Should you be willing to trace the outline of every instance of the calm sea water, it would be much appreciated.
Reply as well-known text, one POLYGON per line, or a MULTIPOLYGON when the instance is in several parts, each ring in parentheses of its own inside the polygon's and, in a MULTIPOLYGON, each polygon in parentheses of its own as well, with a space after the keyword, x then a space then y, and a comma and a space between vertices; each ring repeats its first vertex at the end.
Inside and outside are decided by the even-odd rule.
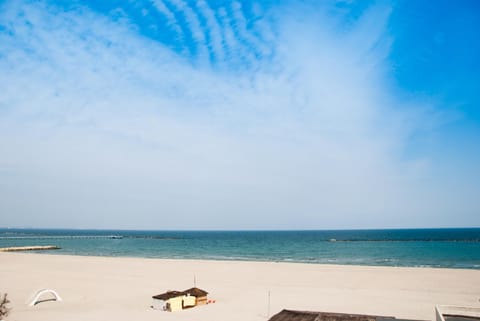
POLYGON ((38 245, 59 245, 61 250, 40 252, 47 253, 98 256, 117 256, 184 259, 237 260, 288 262, 298 262, 322 264, 442 267, 480 269, 480 228, 467 229, 355 230, 317 231, 135 231, 113 230, 57 230, 35 229, 0 229, 0 247, 38 245))

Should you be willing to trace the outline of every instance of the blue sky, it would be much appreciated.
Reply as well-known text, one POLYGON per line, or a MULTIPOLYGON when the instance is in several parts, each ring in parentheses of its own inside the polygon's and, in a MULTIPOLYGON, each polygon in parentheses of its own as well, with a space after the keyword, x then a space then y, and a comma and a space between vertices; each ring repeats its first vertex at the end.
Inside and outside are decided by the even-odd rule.
POLYGON ((480 64, 476 61, 480 54, 480 6, 477 1, 377 1, 209 1, 163 0, 141 1, 0 1, 0 226, 156 229, 300 229, 480 226, 480 64))

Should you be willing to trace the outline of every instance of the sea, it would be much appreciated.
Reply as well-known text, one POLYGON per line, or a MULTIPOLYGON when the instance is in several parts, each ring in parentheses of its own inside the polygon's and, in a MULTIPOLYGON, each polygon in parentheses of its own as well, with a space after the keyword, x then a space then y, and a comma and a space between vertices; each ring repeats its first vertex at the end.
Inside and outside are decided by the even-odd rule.
POLYGON ((93 256, 217 260, 280 262, 297 262, 301 263, 382 266, 480 269, 480 228, 444 229, 404 229, 358 230, 272 231, 146 231, 124 230, 28 229, 0 228, 0 247, 44 245, 56 245, 61 249, 50 251, 39 251, 37 253, 93 256))

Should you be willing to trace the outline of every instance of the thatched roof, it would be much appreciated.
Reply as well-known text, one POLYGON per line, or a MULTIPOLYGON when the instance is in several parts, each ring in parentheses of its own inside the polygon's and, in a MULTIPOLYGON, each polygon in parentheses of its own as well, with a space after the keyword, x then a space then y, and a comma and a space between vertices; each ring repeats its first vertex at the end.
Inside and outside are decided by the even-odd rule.
POLYGON ((394 317, 372 316, 368 315, 348 314, 341 313, 319 312, 305 311, 283 310, 270 318, 269 321, 381 321, 394 320, 394 317))
POLYGON ((187 295, 189 295, 197 297, 201 297, 205 296, 209 293, 201 289, 195 287, 184 291, 168 291, 164 293, 157 295, 153 296, 154 299, 159 299, 165 301, 170 299, 176 297, 187 295))
POLYGON ((207 291, 194 287, 184 291, 184 292, 187 296, 188 294, 197 297, 202 297, 207 295, 208 293, 207 291))
POLYGON ((177 297, 185 295, 184 292, 176 291, 167 291, 167 292, 157 295, 153 296, 154 299, 159 299, 165 301, 175 297, 177 297))

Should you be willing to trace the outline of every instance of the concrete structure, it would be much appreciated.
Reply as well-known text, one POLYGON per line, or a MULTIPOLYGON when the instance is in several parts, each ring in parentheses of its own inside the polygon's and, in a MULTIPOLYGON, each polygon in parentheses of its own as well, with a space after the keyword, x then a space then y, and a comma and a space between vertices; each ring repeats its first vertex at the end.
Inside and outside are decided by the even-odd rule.
POLYGON ((480 321, 480 307, 467 307, 455 306, 441 305, 435 307, 436 317, 436 321, 480 321))
POLYGON ((32 246, 12 247, 6 247, 0 248, 0 252, 5 252, 24 251, 32 251, 47 250, 51 250, 60 249, 60 247, 52 245, 49 245, 45 246, 32 246))
POLYGON ((341 313, 323 312, 303 311, 287 310, 283 310, 272 317, 268 321, 411 321, 409 320, 404 320, 389 316, 364 315, 360 314, 351 314, 341 313))

